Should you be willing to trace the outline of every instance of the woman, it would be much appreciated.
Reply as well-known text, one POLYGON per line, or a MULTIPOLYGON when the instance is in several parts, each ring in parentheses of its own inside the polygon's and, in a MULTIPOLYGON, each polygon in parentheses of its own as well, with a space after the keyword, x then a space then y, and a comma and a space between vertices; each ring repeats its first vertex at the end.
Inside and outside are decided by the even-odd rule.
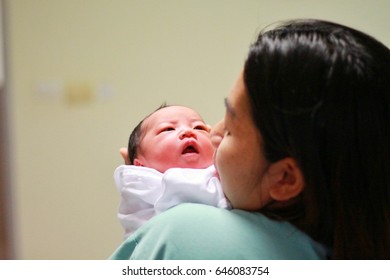
POLYGON ((178 206, 153 219, 117 249, 112 258, 219 259, 389 259, 390 253, 390 50, 371 37, 356 30, 329 22, 314 20, 296 20, 262 33, 251 47, 244 69, 227 99, 225 117, 214 129, 212 139, 216 148, 215 163, 225 194, 235 209, 231 211, 193 204, 178 206))

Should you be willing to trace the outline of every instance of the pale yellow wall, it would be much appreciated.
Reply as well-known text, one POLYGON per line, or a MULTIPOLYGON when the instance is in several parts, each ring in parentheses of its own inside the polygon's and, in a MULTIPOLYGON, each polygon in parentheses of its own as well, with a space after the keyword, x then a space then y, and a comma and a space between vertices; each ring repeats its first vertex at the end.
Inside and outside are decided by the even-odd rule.
POLYGON ((301 17, 317 17, 347 24, 369 32, 390 46, 390 0, 330 0, 326 1, 300 0, 291 1, 229 0, 7 0, 7 35, 12 139, 15 229, 17 257, 21 259, 106 259, 122 240, 122 231, 116 217, 119 199, 112 177, 113 171, 121 162, 118 152, 119 147, 126 145, 129 132, 141 118, 163 102, 186 104, 196 109, 212 124, 223 115, 223 100, 242 65, 247 48, 259 29, 277 20, 301 17))

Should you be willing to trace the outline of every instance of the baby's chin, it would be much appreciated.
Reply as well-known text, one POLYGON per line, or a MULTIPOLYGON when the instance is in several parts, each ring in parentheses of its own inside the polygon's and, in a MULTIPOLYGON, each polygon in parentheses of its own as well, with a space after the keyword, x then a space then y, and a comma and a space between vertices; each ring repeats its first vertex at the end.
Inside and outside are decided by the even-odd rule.
POLYGON ((207 168, 213 164, 213 160, 211 159, 206 159, 199 154, 186 154, 181 156, 175 167, 184 168, 203 169, 207 168))
POLYGON ((175 167, 184 168, 201 169, 205 169, 212 165, 212 163, 206 164, 202 163, 204 164, 185 164, 178 166, 175 167))
POLYGON ((183 168, 200 169, 205 169, 213 165, 213 161, 209 161, 207 162, 185 162, 179 163, 175 165, 173 165, 169 168, 183 168))

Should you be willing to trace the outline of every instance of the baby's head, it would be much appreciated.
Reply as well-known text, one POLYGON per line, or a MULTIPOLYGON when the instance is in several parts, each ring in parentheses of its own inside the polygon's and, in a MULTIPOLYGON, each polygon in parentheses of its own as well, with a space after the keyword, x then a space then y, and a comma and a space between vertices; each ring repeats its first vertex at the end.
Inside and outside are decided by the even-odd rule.
POLYGON ((130 136, 129 140, 128 151, 130 163, 137 166, 143 166, 153 168, 163 173, 168 169, 173 167, 186 168, 206 168, 213 164, 214 149, 209 138, 210 128, 204 122, 200 115, 194 110, 184 106, 169 106, 163 105, 151 114, 144 118, 134 129, 130 136))

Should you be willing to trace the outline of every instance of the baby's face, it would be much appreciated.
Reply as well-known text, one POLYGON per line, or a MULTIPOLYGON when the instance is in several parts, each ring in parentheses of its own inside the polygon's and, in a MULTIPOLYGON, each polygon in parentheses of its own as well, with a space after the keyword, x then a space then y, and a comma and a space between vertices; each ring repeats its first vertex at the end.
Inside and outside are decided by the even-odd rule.
POLYGON ((147 118, 143 123, 142 128, 145 132, 141 142, 137 157, 134 162, 135 165, 146 166, 157 170, 163 172, 172 167, 189 168, 206 168, 212 165, 214 150, 209 137, 210 130, 197 112, 189 108, 180 106, 171 106, 159 110, 147 118))

